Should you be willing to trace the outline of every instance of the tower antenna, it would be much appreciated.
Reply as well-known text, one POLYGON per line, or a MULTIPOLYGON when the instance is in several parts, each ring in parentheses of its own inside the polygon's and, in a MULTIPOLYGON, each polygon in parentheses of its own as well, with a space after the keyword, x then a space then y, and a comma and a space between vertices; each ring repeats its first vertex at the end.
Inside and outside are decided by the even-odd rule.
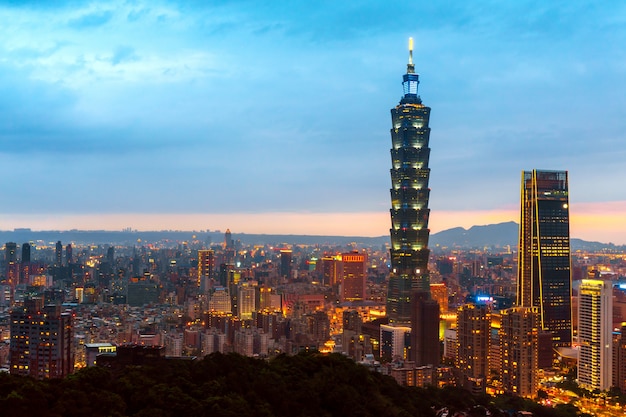
POLYGON ((410 36, 408 45, 409 49, 409 58, 407 66, 407 73, 411 73, 410 74, 415 72, 415 69, 413 61, 413 38, 411 37, 410 36))

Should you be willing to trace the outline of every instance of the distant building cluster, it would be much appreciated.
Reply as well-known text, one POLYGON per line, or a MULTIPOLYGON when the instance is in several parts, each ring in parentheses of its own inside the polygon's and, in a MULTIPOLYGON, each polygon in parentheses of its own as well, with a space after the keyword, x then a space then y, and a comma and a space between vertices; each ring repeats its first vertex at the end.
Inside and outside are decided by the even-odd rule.
POLYGON ((222 244, 192 239, 188 242, 158 242, 126 246, 30 242, 22 246, 21 257, 14 242, 5 244, 0 272, 0 326, 3 343, 0 347, 0 362, 9 372, 43 378, 63 377, 77 368, 96 364, 95 354, 115 355, 115 346, 162 346, 165 357, 200 357, 216 352, 232 352, 264 358, 283 353, 293 354, 303 350, 344 351, 359 360, 377 348, 361 328, 361 322, 384 317, 384 302, 387 248, 357 248, 353 246, 299 246, 290 244, 262 245, 245 247, 227 231, 222 244), (345 335, 342 326, 349 317, 345 335))

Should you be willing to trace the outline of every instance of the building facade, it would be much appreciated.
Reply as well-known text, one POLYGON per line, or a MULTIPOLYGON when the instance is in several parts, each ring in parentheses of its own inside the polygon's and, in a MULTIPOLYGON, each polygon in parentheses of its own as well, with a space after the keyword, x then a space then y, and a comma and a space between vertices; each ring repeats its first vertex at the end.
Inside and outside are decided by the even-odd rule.
POLYGON ((572 308, 571 304, 572 288, 570 253, 568 175, 567 171, 544 171, 535 170, 522 172, 521 193, 521 211, 519 239, 517 305, 525 307, 539 307, 541 329, 552 332, 553 347, 569 347, 572 342, 572 308))
POLYGON ((73 320, 70 312, 64 312, 59 305, 43 306, 43 299, 33 299, 24 301, 24 306, 14 308, 10 314, 10 328, 11 332, 10 349, 10 374, 29 376, 39 379, 56 378, 62 378, 73 372, 74 366, 73 343, 73 320))
POLYGON ((411 325, 411 349, 409 355, 409 359, 415 363, 418 367, 430 365, 436 368, 441 363, 441 351, 439 339, 439 323, 440 311, 439 304, 429 296, 428 292, 422 291, 417 291, 412 294, 412 306, 411 310, 412 314, 411 325))
POLYGON ((7 283, 13 290, 18 283, 18 275, 19 269, 17 259, 17 244, 13 242, 7 242, 5 245, 5 258, 4 269, 7 283))
POLYGON ((490 332, 491 325, 490 320, 490 307, 486 304, 467 304, 460 307, 457 311, 457 352, 456 363, 459 385, 474 393, 484 393, 489 373, 490 332))
POLYGON ((332 255, 330 256, 325 256, 321 258, 321 263, 319 264, 321 269, 322 281, 325 286, 335 287, 339 285, 341 276, 341 258, 337 255, 332 255))
POLYGON ((365 299, 367 262, 367 254, 354 251, 355 252, 343 253, 342 256, 342 273, 340 298, 341 302, 348 301, 361 301, 365 299))
POLYGON ((500 347, 500 374, 504 391, 511 394, 527 397, 534 397, 537 393, 538 346, 539 324, 539 313, 537 307, 514 307, 500 311, 499 343, 500 347))
POLYGON ((197 282, 198 287, 205 293, 207 293, 215 283, 215 272, 216 268, 215 261, 215 254, 213 250, 209 249, 207 250, 198 250, 198 264, 197 269, 198 273, 197 282))
POLYGON ((405 359, 409 358, 411 327, 400 326, 380 325, 380 357, 382 361, 389 362, 395 359, 405 359))
POLYGON ((612 359, 612 346, 613 342, 612 333, 613 306, 612 301, 612 282, 592 279, 583 279, 579 291, 578 320, 578 338, 580 345, 578 368, 578 381, 581 387, 591 390, 606 390, 611 387, 613 366, 612 359))
POLYGON ((430 130, 429 125, 430 108, 424 105, 418 94, 419 75, 415 71, 412 59, 412 40, 410 40, 407 72, 403 77, 403 86, 404 94, 398 105, 391 110, 392 121, 391 136, 392 141, 391 156, 392 165, 391 172, 391 247, 390 251, 391 263, 391 273, 388 286, 387 305, 387 314, 391 324, 407 325, 411 318, 411 296, 414 290, 429 290, 428 260, 429 256, 428 242, 429 236, 428 222, 429 218, 429 180, 430 170, 428 166, 430 150, 429 145, 430 130))

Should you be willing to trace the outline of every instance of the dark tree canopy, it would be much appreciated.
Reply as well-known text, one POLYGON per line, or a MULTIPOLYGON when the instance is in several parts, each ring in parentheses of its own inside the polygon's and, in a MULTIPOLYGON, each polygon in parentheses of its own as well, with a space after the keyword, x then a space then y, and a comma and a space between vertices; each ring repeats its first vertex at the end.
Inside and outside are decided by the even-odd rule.
MULTIPOLYGON (((412 388, 399 386, 392 378, 373 372, 340 355, 326 355, 311 353, 289 356, 284 355, 265 361, 232 354, 225 355, 217 353, 198 361, 167 360, 156 366, 128 367, 115 375, 105 368, 86 368, 62 380, 38 380, 4 374, 0 375, 0 414, 5 417, 26 415, 70 417, 127 416, 205 416, 209 417, 232 416, 286 417, 327 416, 435 416, 435 411, 445 406, 452 410, 468 410, 473 415, 483 415, 488 408, 494 416, 500 415, 492 397, 473 397, 466 391, 456 388, 412 388)), ((530 408, 539 415, 549 415, 534 403, 521 401, 520 405, 530 408)), ((564 409, 560 415, 575 415, 564 409)))

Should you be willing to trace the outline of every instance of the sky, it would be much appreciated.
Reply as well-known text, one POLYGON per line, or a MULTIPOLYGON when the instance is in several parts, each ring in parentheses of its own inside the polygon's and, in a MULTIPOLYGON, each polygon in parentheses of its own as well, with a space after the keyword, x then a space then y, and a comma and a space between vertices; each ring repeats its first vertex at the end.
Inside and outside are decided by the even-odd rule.
POLYGON ((550 1, 425 1, 399 2, 367 1, 110 1, 2 1, 0 10, 0 228, 66 229, 211 230, 230 228, 234 232, 380 236, 390 233, 390 110, 401 99, 409 36, 415 39, 414 57, 423 103, 431 108, 430 231, 518 220, 521 170, 539 169, 569 171, 571 237, 626 244, 626 4, 619 2, 550 1))

